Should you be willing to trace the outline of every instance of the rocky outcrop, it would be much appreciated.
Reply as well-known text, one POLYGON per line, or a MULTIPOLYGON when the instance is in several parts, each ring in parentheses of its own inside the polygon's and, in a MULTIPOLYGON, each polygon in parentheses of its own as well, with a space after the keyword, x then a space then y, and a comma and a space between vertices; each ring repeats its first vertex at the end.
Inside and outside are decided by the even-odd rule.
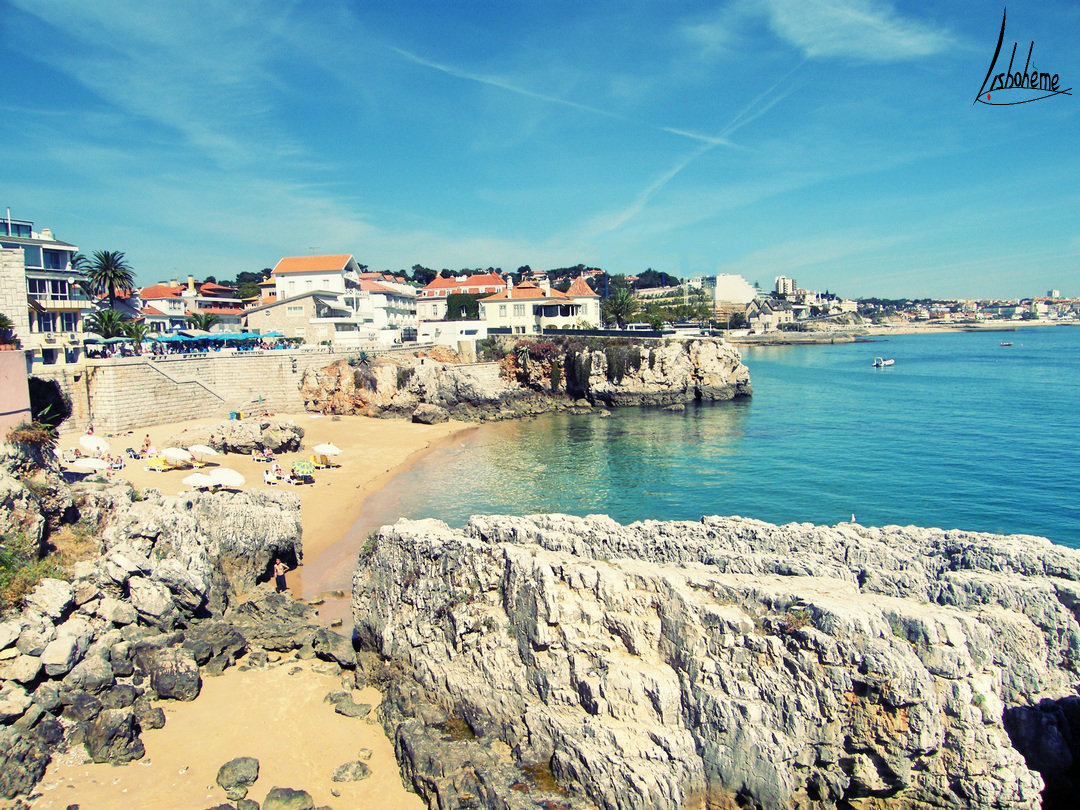
POLYGON ((305 432, 303 428, 290 419, 252 416, 241 420, 226 420, 217 424, 187 429, 169 439, 166 446, 186 448, 200 444, 209 446, 223 453, 249 454, 254 450, 281 452, 292 452, 300 449, 305 432))
POLYGON ((483 807, 680 808, 787 807, 1034 808, 1046 779, 1048 808, 1072 773, 1080 755, 1076 702, 1080 665, 1080 553, 1038 538, 897 527, 772 525, 736 517, 620 525, 605 517, 551 516, 474 518, 460 531, 436 521, 403 521, 381 530, 354 578, 354 615, 362 643, 382 657, 363 671, 388 689, 379 711, 407 777, 432 806, 461 806, 470 795, 483 807))
POLYGON ((324 369, 306 371, 300 390, 308 410, 410 418, 427 423, 449 418, 477 421, 511 418, 554 410, 594 411, 593 406, 668 405, 698 401, 726 400, 751 394, 749 374, 736 349, 720 341, 706 340, 634 343, 597 342, 597 349, 581 341, 565 340, 558 342, 531 339, 507 343, 495 351, 501 359, 496 363, 460 364, 418 354, 380 357, 352 365, 342 362, 324 369))
POLYGON ((152 489, 137 494, 128 484, 82 484, 66 492, 81 518, 77 529, 98 544, 93 558, 76 564, 72 581, 45 579, 25 597, 22 610, 0 623, 0 796, 7 798, 28 792, 41 777, 53 751, 81 744, 92 761, 120 764, 143 757, 142 730, 162 727, 165 716, 155 700, 193 700, 200 691, 203 675, 218 675, 252 648, 291 650, 355 666, 348 640, 315 626, 311 609, 269 591, 273 557, 297 564, 302 556, 298 497, 290 493, 252 492, 165 496, 152 489))

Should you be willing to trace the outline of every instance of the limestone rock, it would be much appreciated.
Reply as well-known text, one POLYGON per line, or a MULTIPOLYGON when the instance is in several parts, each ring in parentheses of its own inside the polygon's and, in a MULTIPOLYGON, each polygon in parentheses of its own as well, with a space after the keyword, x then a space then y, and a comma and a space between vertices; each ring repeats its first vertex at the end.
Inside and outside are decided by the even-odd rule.
POLYGON ((223 453, 249 454, 256 449, 277 452, 292 452, 299 449, 306 431, 292 420, 273 417, 254 417, 240 420, 226 420, 214 425, 189 429, 169 439, 166 445, 185 448, 198 444, 208 445, 223 453))
POLYGON ((443 423, 449 421, 449 413, 446 409, 439 406, 427 403, 420 403, 412 413, 411 421, 427 425, 443 423))
POLYGON ((11 800, 18 795, 27 793, 34 787, 44 774, 50 759, 48 751, 35 735, 8 728, 0 728, 0 797, 11 800))
POLYGON ((16 620, 10 620, 0 624, 0 650, 3 650, 14 644, 19 637, 22 631, 22 625, 16 620))
POLYGON ((189 649, 180 647, 159 650, 150 659, 149 668, 150 684, 160 698, 187 701, 194 700, 200 692, 202 683, 201 675, 193 654, 189 649))
POLYGON ((313 647, 317 656, 322 659, 332 661, 347 669, 354 669, 356 665, 356 652, 350 640, 339 634, 325 629, 320 629, 313 638, 313 647))
POLYGON ((134 712, 131 708, 103 709, 86 730, 85 745, 88 753, 94 762, 101 763, 123 764, 143 757, 145 750, 142 742, 138 735, 139 729, 134 712))
POLYGON ((699 800, 711 805, 809 808, 885 804, 899 796, 913 807, 1036 808, 1043 782, 1067 796, 1072 763, 1080 760, 1080 710, 1075 672, 1080 671, 1080 553, 1039 539, 909 527, 775 525, 735 517, 623 525, 603 516, 476 516, 460 531, 434 520, 403 521, 380 530, 373 555, 360 561, 354 580, 354 618, 360 642, 387 660, 386 696, 380 711, 406 777, 429 803, 456 807, 466 795, 485 796, 485 806, 535 807, 540 797, 569 807, 678 808, 699 800), (522 781, 521 768, 549 767, 548 778, 522 781), (552 777, 570 793, 544 797, 552 777))
POLYGON ((23 687, 13 682, 7 682, 0 691, 0 724, 8 724, 22 716, 32 704, 33 700, 23 687))
POLYGON ((231 800, 245 799, 249 787, 257 781, 259 774, 259 761, 252 757, 240 757, 233 759, 221 766, 218 772, 216 780, 217 784, 225 790, 227 797, 231 800))
POLYGON ((71 607, 73 603, 74 592, 71 584, 61 580, 46 577, 25 599, 25 604, 27 608, 50 618, 55 621, 63 617, 71 607))
POLYGON ((314 810, 313 798, 305 791, 279 787, 272 787, 262 805, 262 810, 314 810))
POLYGON ((21 654, 0 663, 0 680, 9 680, 24 684, 31 682, 37 677, 42 667, 40 659, 35 656, 21 654))
POLYGON ((167 587, 159 582, 140 576, 127 580, 132 605, 145 622, 167 631, 175 626, 181 616, 167 587))
POLYGON ((74 617, 57 627, 56 636, 41 653, 40 660, 48 675, 55 677, 67 673, 83 656, 89 646, 93 636, 93 627, 83 619, 74 617))
POLYGON ((367 764, 361 761, 352 761, 343 764, 336 769, 332 776, 332 781, 337 782, 351 782, 360 781, 367 778, 371 775, 371 769, 367 764))

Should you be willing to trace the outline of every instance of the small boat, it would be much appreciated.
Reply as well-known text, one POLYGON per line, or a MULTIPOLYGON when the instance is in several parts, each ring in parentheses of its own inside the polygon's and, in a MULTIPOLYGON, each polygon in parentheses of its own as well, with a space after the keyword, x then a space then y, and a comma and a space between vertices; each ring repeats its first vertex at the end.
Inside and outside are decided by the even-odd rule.
POLYGON ((1014 345, 1014 343, 1012 342, 1002 342, 1001 341, 1000 346, 1005 347, 1010 347, 1014 345))
POLYGON ((878 356, 873 363, 873 367, 880 368, 894 365, 895 361, 894 359, 884 359, 878 356))

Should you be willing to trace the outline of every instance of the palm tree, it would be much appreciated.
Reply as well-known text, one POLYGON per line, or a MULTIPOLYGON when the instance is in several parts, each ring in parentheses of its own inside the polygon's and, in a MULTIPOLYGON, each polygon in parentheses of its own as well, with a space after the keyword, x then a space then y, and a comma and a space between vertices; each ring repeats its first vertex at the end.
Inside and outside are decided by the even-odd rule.
POLYGON ((121 336, 126 333, 126 328, 130 321, 125 315, 112 309, 94 311, 84 322, 84 331, 95 333, 106 339, 121 336))
POLYGON ((189 324, 195 329, 209 332, 214 325, 218 324, 222 321, 218 315, 211 313, 192 313, 187 319, 189 324))
POLYGON ((640 311, 640 303, 631 288, 621 286, 613 289, 608 297, 604 300, 603 305, 606 320, 615 320, 619 328, 624 328, 627 322, 640 311))
POLYGON ((527 343, 519 343, 515 348, 515 356, 518 364, 523 370, 527 370, 530 357, 529 347, 527 343))
POLYGON ((16 342, 13 334, 14 326, 14 322, 6 315, 0 313, 0 344, 13 344, 16 342))
POLYGON ((127 337, 132 339, 136 351, 140 352, 142 342, 147 339, 151 332, 150 326, 144 321, 125 323, 124 331, 127 337))
POLYGON ((135 288, 133 272, 131 266, 127 263, 124 253, 117 251, 96 251, 86 270, 87 278, 93 290, 97 293, 108 293, 111 309, 115 309, 117 290, 130 290, 135 288))

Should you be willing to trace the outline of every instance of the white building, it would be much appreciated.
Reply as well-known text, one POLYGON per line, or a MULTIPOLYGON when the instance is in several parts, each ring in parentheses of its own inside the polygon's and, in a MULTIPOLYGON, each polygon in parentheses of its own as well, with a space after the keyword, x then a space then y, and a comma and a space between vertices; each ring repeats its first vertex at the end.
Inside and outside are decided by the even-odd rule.
POLYGON ((504 291, 507 287, 507 282, 500 276, 494 273, 485 273, 472 276, 453 278, 443 278, 439 275, 417 293, 417 313, 419 321, 431 321, 442 320, 446 315, 446 299, 452 294, 492 295, 504 291))
POLYGON ((781 276, 774 279, 774 288, 775 292, 786 296, 791 295, 798 289, 796 280, 788 277, 781 276))
POLYGON ((50 228, 34 231, 32 221, 11 219, 10 215, 0 220, 0 307, 0 311, 13 321, 15 335, 34 364, 76 363, 82 354, 83 321, 95 308, 95 302, 82 291, 83 273, 71 270, 71 258, 78 250, 77 246, 54 239, 50 228))
POLYGON ((310 342, 330 341, 336 345, 355 346, 371 343, 386 345, 414 337, 417 324, 415 291, 409 286, 386 280, 374 281, 370 274, 361 274, 357 263, 350 254, 287 258, 280 259, 271 276, 276 282, 274 301, 246 310, 247 327, 261 331, 280 330, 288 337, 301 337, 310 342))
POLYGON ((545 278, 539 284, 526 282, 516 286, 508 285, 507 289, 480 301, 481 319, 485 321, 489 329, 508 328, 515 334, 540 334, 544 328, 572 329, 579 328, 595 328, 601 324, 600 298, 588 285, 583 278, 575 278, 566 293, 552 289, 545 278))

